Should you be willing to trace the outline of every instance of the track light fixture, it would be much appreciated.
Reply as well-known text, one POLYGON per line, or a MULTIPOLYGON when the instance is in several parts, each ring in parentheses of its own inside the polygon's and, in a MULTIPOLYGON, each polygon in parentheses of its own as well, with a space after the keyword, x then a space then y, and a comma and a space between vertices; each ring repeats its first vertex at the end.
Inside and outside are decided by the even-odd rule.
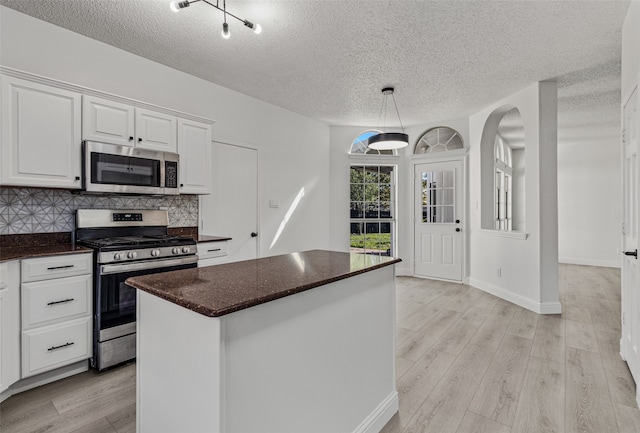
POLYGON ((408 135, 404 133, 404 129, 402 125, 394 95, 394 87, 386 87, 382 89, 382 94, 384 95, 383 104, 381 109, 380 118, 384 110, 384 120, 382 129, 382 133, 369 137, 367 144, 368 148, 379 150, 389 150, 402 148, 408 146, 408 135), (391 95, 402 131, 402 133, 394 132, 385 132, 386 122, 387 101, 389 95, 391 95))
POLYGON ((219 8, 219 0, 214 1, 204 0, 184 0, 182 1, 172 1, 170 4, 170 9, 175 12, 178 12, 182 9, 189 7, 192 3, 203 2, 223 12, 224 18, 223 28, 221 33, 223 38, 229 39, 230 37, 229 27, 227 21, 227 14, 241 22, 255 33, 260 34, 262 30, 260 24, 253 23, 247 20, 242 19, 231 13, 226 10, 226 0, 223 0, 223 6, 219 8))

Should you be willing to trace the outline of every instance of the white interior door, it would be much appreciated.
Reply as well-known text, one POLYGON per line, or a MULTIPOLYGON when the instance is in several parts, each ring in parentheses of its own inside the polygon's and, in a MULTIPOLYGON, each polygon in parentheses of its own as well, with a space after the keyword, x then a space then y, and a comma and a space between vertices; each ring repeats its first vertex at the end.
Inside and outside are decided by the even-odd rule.
POLYGON ((640 305, 639 286, 640 282, 637 252, 638 246, 638 205, 640 193, 638 174, 638 164, 639 132, 638 93, 636 88, 624 106, 623 115, 623 246, 624 255, 622 262, 622 330, 621 351, 637 384, 640 379, 640 305))
POLYGON ((212 157, 213 178, 212 194, 200 196, 201 225, 200 232, 205 235, 228 236, 232 238, 227 245, 229 261, 237 261, 258 258, 258 167, 257 150, 245 147, 214 142, 212 157))
POLYGON ((414 175, 415 207, 414 272, 416 276, 457 281, 462 281, 462 218, 462 161, 448 161, 416 164, 414 175))

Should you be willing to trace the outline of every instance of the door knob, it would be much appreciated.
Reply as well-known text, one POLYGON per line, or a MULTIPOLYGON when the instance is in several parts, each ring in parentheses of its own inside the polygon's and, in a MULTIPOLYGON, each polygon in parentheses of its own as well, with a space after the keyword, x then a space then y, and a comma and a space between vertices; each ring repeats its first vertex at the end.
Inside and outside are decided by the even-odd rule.
POLYGON ((637 261, 638 251, 636 248, 634 251, 623 251, 624 255, 630 256, 634 256, 636 259, 637 261))
POLYGON ((460 228, 456 228, 455 230, 456 232, 460 232, 462 230, 460 228))
POLYGON ((258 233, 254 232, 252 232, 251 235, 252 239, 253 238, 258 236, 258 233))
POLYGON ((460 220, 458 219, 456 219, 455 223, 458 224, 460 223, 460 220))

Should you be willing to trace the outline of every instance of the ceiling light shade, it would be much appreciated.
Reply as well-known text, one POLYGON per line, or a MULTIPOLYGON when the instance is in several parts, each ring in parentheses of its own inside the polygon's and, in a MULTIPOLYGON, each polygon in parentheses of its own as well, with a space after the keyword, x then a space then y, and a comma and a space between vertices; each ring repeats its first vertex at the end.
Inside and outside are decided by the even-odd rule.
POLYGON ((402 148, 408 146, 408 135, 404 133, 399 133, 392 132, 388 133, 382 133, 369 137, 367 144, 369 148, 377 150, 390 150, 402 148))
POLYGON ((223 29, 221 33, 224 39, 230 39, 230 34, 226 20, 227 15, 228 15, 243 23, 247 27, 252 30, 256 34, 261 34, 262 28, 260 25, 247 20, 242 19, 226 10, 226 0, 223 0, 223 7, 219 8, 219 0, 214 1, 206 0, 185 0, 181 1, 171 1, 169 5, 170 9, 175 12, 178 12, 182 9, 188 7, 193 3, 202 2, 219 10, 224 13, 224 20, 223 29))
POLYGON ((390 150, 402 148, 408 146, 408 135, 404 133, 404 131, 395 99, 393 87, 386 87, 382 89, 384 97, 380 115, 381 118, 384 111, 384 119, 382 128, 383 132, 379 134, 371 136, 367 141, 368 148, 379 150, 390 150), (385 132, 386 122, 387 101, 389 94, 392 97, 400 126, 403 132, 385 132))

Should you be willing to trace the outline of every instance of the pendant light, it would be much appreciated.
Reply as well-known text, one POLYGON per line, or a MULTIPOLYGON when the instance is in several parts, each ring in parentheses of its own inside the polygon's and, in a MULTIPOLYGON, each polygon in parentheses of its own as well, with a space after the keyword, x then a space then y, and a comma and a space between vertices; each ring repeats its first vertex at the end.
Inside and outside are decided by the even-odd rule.
POLYGON ((377 150, 389 150, 402 148, 408 146, 408 135, 404 131, 395 99, 393 87, 386 87, 382 89, 382 94, 384 95, 382 108, 381 109, 381 118, 383 110, 384 112, 383 131, 385 131, 386 125, 387 100, 390 95, 392 97, 400 126, 403 132, 385 132, 369 137, 367 144, 369 148, 377 150))
POLYGON ((247 27, 252 30, 256 34, 260 34, 262 30, 261 24, 256 24, 244 19, 240 18, 226 10, 226 0, 223 0, 223 6, 219 7, 219 0, 198 0, 187 0, 179 1, 175 0, 170 3, 170 9, 175 12, 179 12, 180 10, 189 7, 192 3, 203 2, 223 12, 224 18, 223 28, 221 32, 222 37, 226 39, 230 39, 229 27, 227 21, 227 15, 228 15, 243 23, 247 27))

